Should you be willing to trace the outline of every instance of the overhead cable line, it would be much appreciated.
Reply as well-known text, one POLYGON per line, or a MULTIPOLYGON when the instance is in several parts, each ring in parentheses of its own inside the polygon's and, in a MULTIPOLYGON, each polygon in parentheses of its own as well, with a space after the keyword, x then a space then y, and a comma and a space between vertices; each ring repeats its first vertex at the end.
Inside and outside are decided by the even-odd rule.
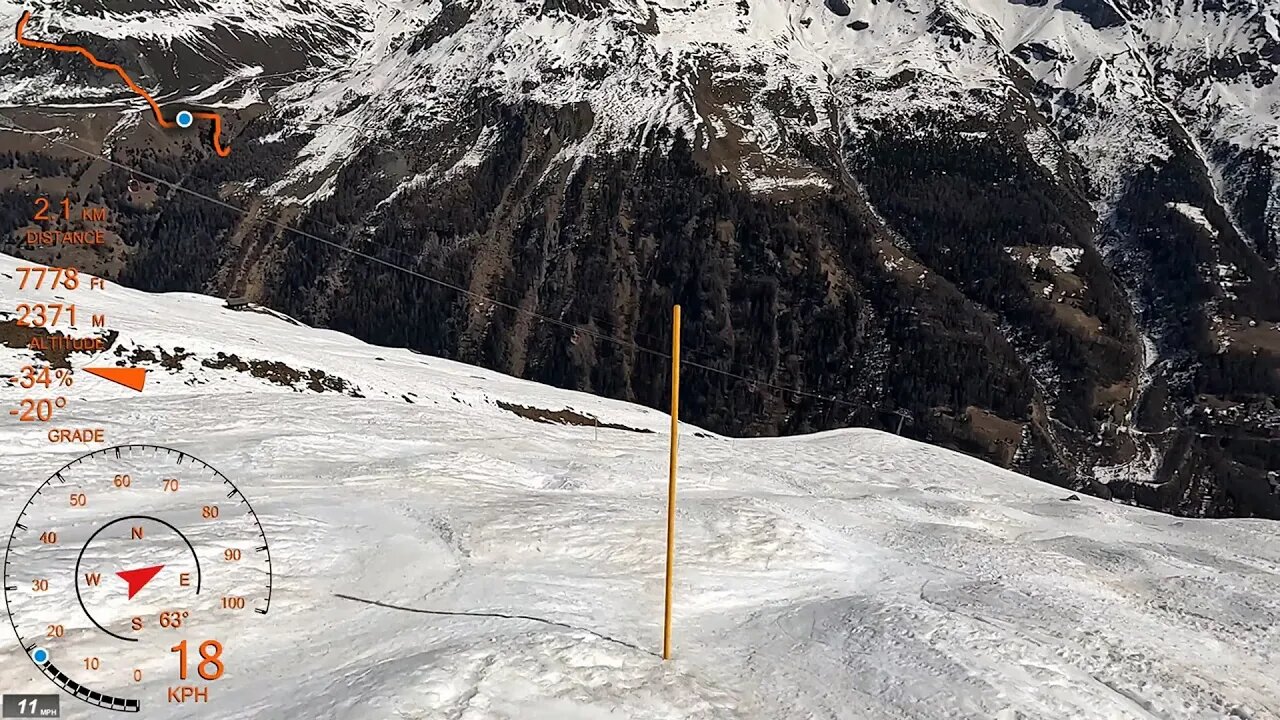
MULTIPOLYGON (((466 288, 457 283, 441 279, 298 228, 280 220, 269 217, 264 220, 269 224, 298 236, 407 274, 465 295, 475 300, 493 304, 511 311, 607 342, 663 359, 671 359, 670 353, 640 345, 634 341, 605 334, 587 327, 567 322, 466 288)), ((93 160, 100 160, 112 166, 229 210, 247 218, 250 214, 248 210, 229 202, 156 176, 113 159, 105 155, 88 150, 55 137, 45 137, 48 142, 62 146, 93 160)), ((682 360, 682 365, 733 378, 753 385, 808 398, 856 408, 860 405, 833 397, 785 386, 693 361, 682 360)), ((45 134, 9 118, 5 118, 11 128, 32 134, 45 134)))

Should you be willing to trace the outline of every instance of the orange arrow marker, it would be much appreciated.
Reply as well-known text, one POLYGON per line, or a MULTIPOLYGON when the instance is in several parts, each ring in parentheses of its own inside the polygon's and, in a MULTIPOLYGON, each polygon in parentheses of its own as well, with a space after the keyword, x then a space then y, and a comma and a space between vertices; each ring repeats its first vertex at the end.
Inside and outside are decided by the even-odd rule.
POLYGON ((128 586, 128 599, 131 599, 163 569, 164 565, 156 565, 137 569, 117 572, 116 574, 127 582, 128 586))
POLYGON ((146 379, 147 369, 136 367, 84 367, 84 371, 140 392, 143 390, 146 379))

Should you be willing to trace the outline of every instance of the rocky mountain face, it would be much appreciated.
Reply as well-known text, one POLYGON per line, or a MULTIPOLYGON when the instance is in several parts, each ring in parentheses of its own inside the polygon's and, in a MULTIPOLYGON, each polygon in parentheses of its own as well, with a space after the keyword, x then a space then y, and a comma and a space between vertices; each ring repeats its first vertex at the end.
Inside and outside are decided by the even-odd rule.
POLYGON ((138 288, 242 295, 309 322, 530 378, 662 407, 666 399, 670 304, 685 308, 685 418, 718 431, 759 435, 868 424, 957 449, 1074 489, 1190 516, 1280 516, 1280 11, 1261 0, 450 0, 390 3, 107 3, 95 6, 36 5, 29 34, 82 44, 128 68, 169 107, 216 107, 226 115, 231 157, 211 153, 207 128, 161 132, 115 80, 69 57, 0 45, 0 99, 17 130, 0 135, 0 221, 16 252, 47 262, 78 261, 138 288), (34 193, 62 193, 111 206, 118 251, 89 256, 20 247, 34 193), (243 213, 155 182, 158 178, 244 209, 243 213), (126 168, 77 153, 53 138, 108 156, 126 168))

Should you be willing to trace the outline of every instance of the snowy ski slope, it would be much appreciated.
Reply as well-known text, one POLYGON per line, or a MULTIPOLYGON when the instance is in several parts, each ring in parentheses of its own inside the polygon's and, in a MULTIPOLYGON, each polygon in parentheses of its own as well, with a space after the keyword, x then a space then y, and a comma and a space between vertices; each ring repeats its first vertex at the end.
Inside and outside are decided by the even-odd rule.
MULTIPOLYGON (((1066 502, 1064 491, 957 454, 870 430, 850 430, 789 439, 729 439, 688 427, 682 432, 675 660, 660 662, 667 417, 658 412, 557 389, 292 323, 274 315, 226 310, 218 299, 186 294, 153 295, 112 287, 75 299, 106 315, 127 357, 139 347, 181 359, 154 368, 142 395, 78 373, 63 423, 90 422, 106 426, 109 441, 168 444, 206 460, 234 480, 253 503, 270 541, 276 587, 269 616, 211 629, 241 648, 213 704, 198 709, 152 703, 145 717, 584 720, 591 718, 951 718, 1280 719, 1280 525, 1259 521, 1183 520, 1089 498, 1066 502), (206 367, 220 353, 343 377, 348 392, 297 390, 242 371, 206 367), (498 402, 578 413, 649 432, 538 423, 505 410, 498 402), (422 614, 359 600, 411 608, 531 616, 552 621, 422 614)), ((51 446, 30 423, 0 423, 0 505, 9 524, 37 484, 81 450, 51 446)), ((0 643, 0 688, 7 692, 54 692, 9 636, 0 643)), ((0 255, 0 307, 13 307, 17 259, 0 255)), ((32 354, 0 346, 0 365, 9 372, 32 354)), ((105 717, 67 699, 64 717, 105 717)), ((117 360, 73 356, 74 367, 117 360)), ((24 291, 23 300, 54 297, 52 292, 24 291)))

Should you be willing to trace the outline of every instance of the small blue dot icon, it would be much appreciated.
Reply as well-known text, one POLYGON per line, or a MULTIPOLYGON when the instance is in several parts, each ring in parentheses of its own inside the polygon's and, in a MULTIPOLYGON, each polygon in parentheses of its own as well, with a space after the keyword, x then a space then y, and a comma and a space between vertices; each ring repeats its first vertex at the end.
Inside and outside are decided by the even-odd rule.
POLYGON ((193 115, 188 111, 184 110, 179 112, 178 112, 175 119, 178 126, 184 128, 190 127, 194 120, 193 115))
POLYGON ((39 664, 45 664, 49 659, 49 653, 46 649, 37 647, 32 651, 32 657, 35 662, 39 664))

